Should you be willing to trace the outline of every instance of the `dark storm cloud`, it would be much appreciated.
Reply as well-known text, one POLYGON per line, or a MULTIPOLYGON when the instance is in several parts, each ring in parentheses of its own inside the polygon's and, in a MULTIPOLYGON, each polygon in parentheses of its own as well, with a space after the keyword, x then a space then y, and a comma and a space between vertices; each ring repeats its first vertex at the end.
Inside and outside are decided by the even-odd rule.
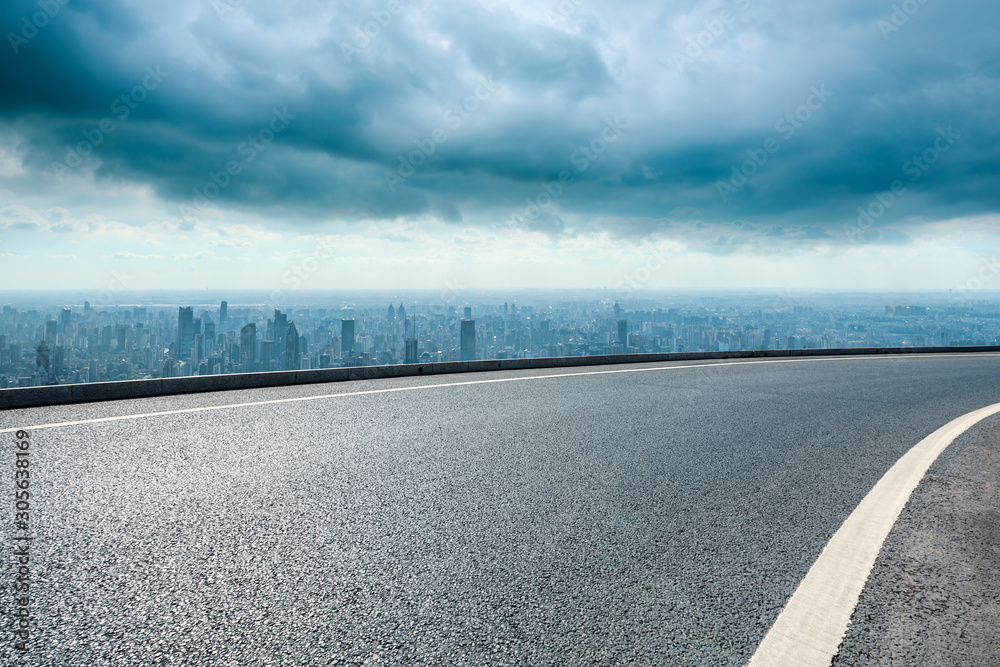
MULTIPOLYGON (((20 143, 33 188, 57 192, 62 180, 94 172, 96 178, 147 184, 189 216, 205 204, 305 219, 386 217, 425 212, 456 222, 473 215, 502 225, 538 199, 542 211, 523 226, 566 234, 568 214, 599 220, 636 219, 636 224, 608 224, 607 229, 631 237, 669 231, 672 211, 691 209, 704 224, 741 219, 798 230, 796 238, 835 238, 876 195, 902 180, 906 188, 877 224, 994 212, 1000 207, 1000 148, 996 112, 1000 99, 1000 7, 992 2, 829 2, 794 5, 762 0, 683 3, 669 10, 654 2, 578 3, 537 7, 527 2, 488 9, 474 3, 369 2, 365 3, 183 1, 150 7, 110 0, 12 1, 0 9, 6 42, 0 50, 0 119, 20 143), (958 138, 925 167, 912 162, 932 153, 940 130, 958 138), (568 172, 573 178, 552 202, 540 197, 545 185, 568 172), (601 134, 616 117, 627 128, 612 142, 601 134), (276 111, 289 119, 279 131, 269 126, 276 111), (152 88, 149 68, 165 73, 152 88)), ((719 236, 719 246, 731 247, 739 241, 719 236)))

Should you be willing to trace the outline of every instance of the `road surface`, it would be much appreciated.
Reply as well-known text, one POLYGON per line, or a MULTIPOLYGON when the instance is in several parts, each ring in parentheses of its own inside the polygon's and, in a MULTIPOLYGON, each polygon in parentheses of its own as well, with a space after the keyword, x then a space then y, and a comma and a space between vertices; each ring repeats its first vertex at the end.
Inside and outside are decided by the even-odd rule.
MULTIPOLYGON (((1000 401, 1000 354, 680 363, 417 377, 167 397, 0 412, 0 429, 27 429, 31 455, 31 627, 29 652, 20 654, 9 633, 0 651, 2 664, 50 665, 549 664, 744 665, 833 534, 888 469, 923 437, 958 416, 1000 401)), ((13 502, 8 504, 4 544, 14 544, 13 502)), ((4 576, 8 592, 16 578, 10 557, 4 576)), ((15 433, 0 434, 13 460, 15 433)), ((13 465, 7 466, 5 489, 14 486, 13 465)), ((996 430, 995 419, 975 428, 996 430)))

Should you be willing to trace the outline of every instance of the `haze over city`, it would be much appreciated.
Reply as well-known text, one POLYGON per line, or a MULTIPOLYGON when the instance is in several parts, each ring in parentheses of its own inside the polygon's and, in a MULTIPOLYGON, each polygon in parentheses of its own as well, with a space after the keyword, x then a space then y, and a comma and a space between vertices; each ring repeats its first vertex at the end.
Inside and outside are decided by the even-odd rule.
POLYGON ((1000 306, 995 292, 819 293, 799 290, 698 293, 645 293, 537 290, 502 293, 450 289, 439 293, 297 292, 278 302, 252 293, 233 292, 216 303, 207 302, 220 292, 109 292, 94 303, 73 293, 0 294, 18 305, 5 305, 0 320, 0 389, 74 383, 443 362, 765 350, 957 347, 1000 345, 1000 306))

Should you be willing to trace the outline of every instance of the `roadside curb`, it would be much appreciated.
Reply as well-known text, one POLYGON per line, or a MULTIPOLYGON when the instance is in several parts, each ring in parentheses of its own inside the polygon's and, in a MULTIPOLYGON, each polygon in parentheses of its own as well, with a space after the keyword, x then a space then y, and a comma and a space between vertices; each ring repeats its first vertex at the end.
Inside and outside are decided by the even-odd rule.
POLYGON ((9 409, 218 391, 351 381, 356 380, 478 372, 681 361, 827 356, 852 356, 1000 352, 1000 346, 977 346, 973 347, 909 347, 772 350, 584 356, 413 364, 212 375, 4 389, 0 389, 0 410, 9 409))

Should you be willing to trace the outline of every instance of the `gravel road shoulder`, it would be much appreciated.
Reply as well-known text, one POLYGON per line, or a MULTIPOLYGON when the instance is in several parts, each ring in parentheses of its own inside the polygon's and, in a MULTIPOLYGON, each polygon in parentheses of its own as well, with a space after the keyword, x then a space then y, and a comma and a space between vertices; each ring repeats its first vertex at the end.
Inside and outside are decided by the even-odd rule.
POLYGON ((861 666, 1000 665, 1000 417, 991 417, 959 437, 933 465, 907 505, 885 543, 854 614, 834 666, 861 666))

